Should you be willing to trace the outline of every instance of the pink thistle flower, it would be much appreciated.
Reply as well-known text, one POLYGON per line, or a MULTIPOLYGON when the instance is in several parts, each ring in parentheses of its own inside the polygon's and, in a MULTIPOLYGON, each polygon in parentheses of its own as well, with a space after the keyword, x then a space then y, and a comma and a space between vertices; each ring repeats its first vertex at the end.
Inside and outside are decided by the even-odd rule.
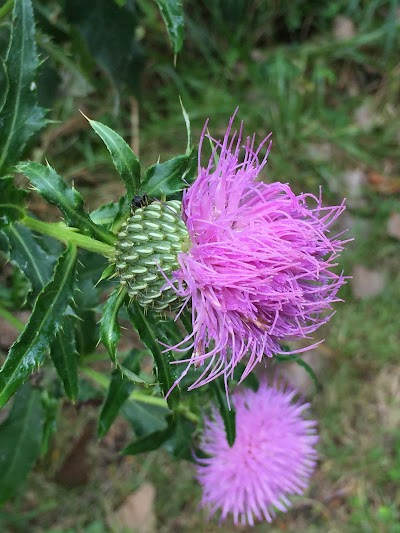
POLYGON ((200 446, 208 458, 197 458, 197 476, 203 491, 201 506, 209 509, 211 516, 221 510, 220 522, 225 520, 230 513, 235 523, 254 525, 254 519, 271 521, 275 515, 275 509, 285 512, 290 505, 289 496, 295 494, 301 495, 307 487, 309 478, 314 471, 317 456, 315 445, 318 440, 316 433, 316 422, 304 419, 304 414, 310 404, 294 400, 297 391, 287 389, 283 386, 269 387, 265 382, 260 384, 259 391, 244 390, 234 393, 233 400, 236 410, 236 439, 231 448, 227 442, 223 421, 218 411, 214 407, 212 417, 205 419, 205 427, 200 446))
MULTIPOLYGON (((322 198, 309 194, 295 195, 287 184, 277 182, 268 184, 256 181, 267 161, 271 142, 263 159, 260 154, 271 134, 256 148, 254 135, 242 146, 242 127, 231 136, 232 117, 222 142, 212 139, 215 147, 207 167, 202 168, 200 160, 205 128, 200 141, 197 179, 183 194, 183 216, 191 241, 189 250, 178 255, 179 269, 174 274, 174 288, 185 301, 184 306, 191 300, 193 331, 183 342, 191 341, 193 356, 185 361, 192 365, 205 367, 200 376, 190 388, 201 386, 223 374, 226 382, 239 362, 244 360, 246 367, 241 379, 245 378, 265 355, 269 357, 282 352, 281 342, 307 338, 333 315, 326 313, 337 300, 337 293, 346 278, 332 271, 345 241, 330 235, 330 226, 345 209, 344 202, 340 206, 326 207, 322 205, 322 198)), ((168 348, 179 351, 181 344, 168 348)))

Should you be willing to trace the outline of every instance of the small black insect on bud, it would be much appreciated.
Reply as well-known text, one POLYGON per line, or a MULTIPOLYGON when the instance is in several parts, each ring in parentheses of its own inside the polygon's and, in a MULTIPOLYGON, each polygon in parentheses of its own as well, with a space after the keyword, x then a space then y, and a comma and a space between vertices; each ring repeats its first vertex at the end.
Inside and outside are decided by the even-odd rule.
POLYGON ((142 207, 145 207, 151 204, 154 200, 154 199, 149 197, 147 193, 145 193, 141 195, 135 195, 132 200, 131 205, 131 213, 134 214, 135 210, 142 207))

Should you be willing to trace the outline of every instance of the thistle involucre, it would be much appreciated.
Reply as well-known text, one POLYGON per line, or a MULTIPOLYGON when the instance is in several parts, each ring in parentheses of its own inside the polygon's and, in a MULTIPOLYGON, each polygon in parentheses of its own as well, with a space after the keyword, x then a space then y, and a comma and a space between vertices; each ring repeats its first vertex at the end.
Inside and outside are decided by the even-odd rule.
POLYGON ((143 307, 151 307, 155 310, 161 311, 169 307, 178 298, 178 294, 166 281, 167 277, 178 268, 177 254, 187 247, 188 234, 181 217, 181 203, 177 201, 164 202, 154 201, 148 205, 137 208, 134 212, 122 226, 118 236, 116 247, 115 262, 122 284, 126 285, 130 297, 137 300, 143 307))
POLYGON ((211 418, 205 419, 205 429, 199 447, 208 455, 206 459, 197 459, 197 477, 203 489, 202 506, 208 508, 211 515, 220 512, 220 521, 225 520, 231 514, 235 523, 254 525, 254 519, 271 521, 275 514, 274 508, 285 512, 290 503, 288 496, 303 493, 307 486, 309 478, 315 467, 317 455, 315 445, 318 440, 315 427, 316 422, 305 419, 304 414, 310 405, 294 399, 296 392, 280 386, 270 387, 262 382, 257 392, 246 390, 237 391, 233 395, 233 403, 236 409, 236 438, 231 448, 227 442, 223 420, 215 408, 211 418))
MULTIPOLYGON (((330 232, 331 225, 345 209, 344 205, 325 207, 321 198, 310 194, 295 194, 287 184, 277 182, 269 184, 257 181, 268 157, 259 155, 269 136, 256 148, 254 138, 248 138, 242 147, 241 131, 231 134, 232 118, 223 141, 212 140, 215 148, 207 166, 203 168, 200 163, 201 146, 205 136, 204 131, 200 142, 198 176, 194 183, 183 193, 183 216, 191 242, 190 248, 178 256, 179 268, 174 273, 177 294, 191 304, 193 327, 193 333, 186 338, 182 349, 186 349, 189 340, 194 352, 188 363, 202 368, 201 374, 191 388, 204 384, 221 375, 226 379, 232 377, 236 365, 241 361, 246 365, 242 380, 265 355, 269 357, 282 351, 281 342, 306 338, 330 318, 331 304, 338 300, 337 292, 346 279, 333 271, 344 242, 330 232)), ((170 348, 180 350, 179 345, 170 348)))

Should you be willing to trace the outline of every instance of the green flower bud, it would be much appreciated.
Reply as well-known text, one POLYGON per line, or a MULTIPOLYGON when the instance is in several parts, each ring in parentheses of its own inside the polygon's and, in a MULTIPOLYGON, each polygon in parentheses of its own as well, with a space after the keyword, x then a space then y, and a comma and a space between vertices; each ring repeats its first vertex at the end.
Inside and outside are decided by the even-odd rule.
POLYGON ((166 277, 171 279, 173 272, 180 267, 176 257, 180 252, 188 249, 189 237, 186 227, 181 217, 181 202, 173 200, 165 202, 155 201, 138 208, 134 212, 121 227, 116 245, 115 260, 116 268, 122 284, 126 285, 130 297, 136 300, 142 307, 151 307, 158 312, 170 307, 178 297, 173 289, 166 285, 166 277))

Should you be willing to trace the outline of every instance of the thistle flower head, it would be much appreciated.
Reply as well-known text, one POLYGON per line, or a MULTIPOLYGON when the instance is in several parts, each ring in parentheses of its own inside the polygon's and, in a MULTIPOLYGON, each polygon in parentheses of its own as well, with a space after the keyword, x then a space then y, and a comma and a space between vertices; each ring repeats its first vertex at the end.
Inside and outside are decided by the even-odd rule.
POLYGON ((203 131, 199 152, 198 178, 185 192, 183 199, 183 216, 191 241, 190 249, 178 255, 179 268, 174 274, 178 293, 186 302, 191 302, 193 331, 185 340, 191 340, 193 351, 189 364, 202 367, 200 376, 191 388, 202 385, 221 375, 231 377, 239 361, 246 363, 243 379, 265 355, 269 357, 282 351, 280 342, 306 338, 330 318, 331 304, 337 300, 337 292, 345 280, 343 276, 332 271, 344 242, 330 233, 330 226, 345 209, 344 205, 323 207, 321 195, 317 197, 312 194, 294 194, 288 184, 257 181, 266 162, 270 147, 267 143, 269 136, 256 148, 254 136, 242 143, 242 130, 231 133, 233 117, 222 141, 213 140, 214 152, 205 168, 200 164, 201 146, 205 136, 203 131), (264 158, 260 155, 264 146, 268 146, 264 158))
POLYGON ((205 459, 197 459, 197 477, 203 489, 203 493, 201 505, 209 509, 211 515, 220 512, 220 521, 225 520, 230 513, 235 523, 254 525, 254 519, 271 521, 275 514, 275 509, 285 511, 290 504, 288 496, 295 494, 302 494, 307 487, 309 478, 315 468, 316 456, 315 445, 318 439, 315 428, 316 422, 304 419, 304 414, 310 405, 293 399, 297 393, 282 386, 269 387, 264 381, 256 392, 247 389, 235 392, 233 396, 233 402, 236 409, 236 438, 231 448, 227 442, 223 421, 217 410, 213 411, 212 417, 205 420, 205 428, 200 445, 201 450, 209 457, 205 459))

